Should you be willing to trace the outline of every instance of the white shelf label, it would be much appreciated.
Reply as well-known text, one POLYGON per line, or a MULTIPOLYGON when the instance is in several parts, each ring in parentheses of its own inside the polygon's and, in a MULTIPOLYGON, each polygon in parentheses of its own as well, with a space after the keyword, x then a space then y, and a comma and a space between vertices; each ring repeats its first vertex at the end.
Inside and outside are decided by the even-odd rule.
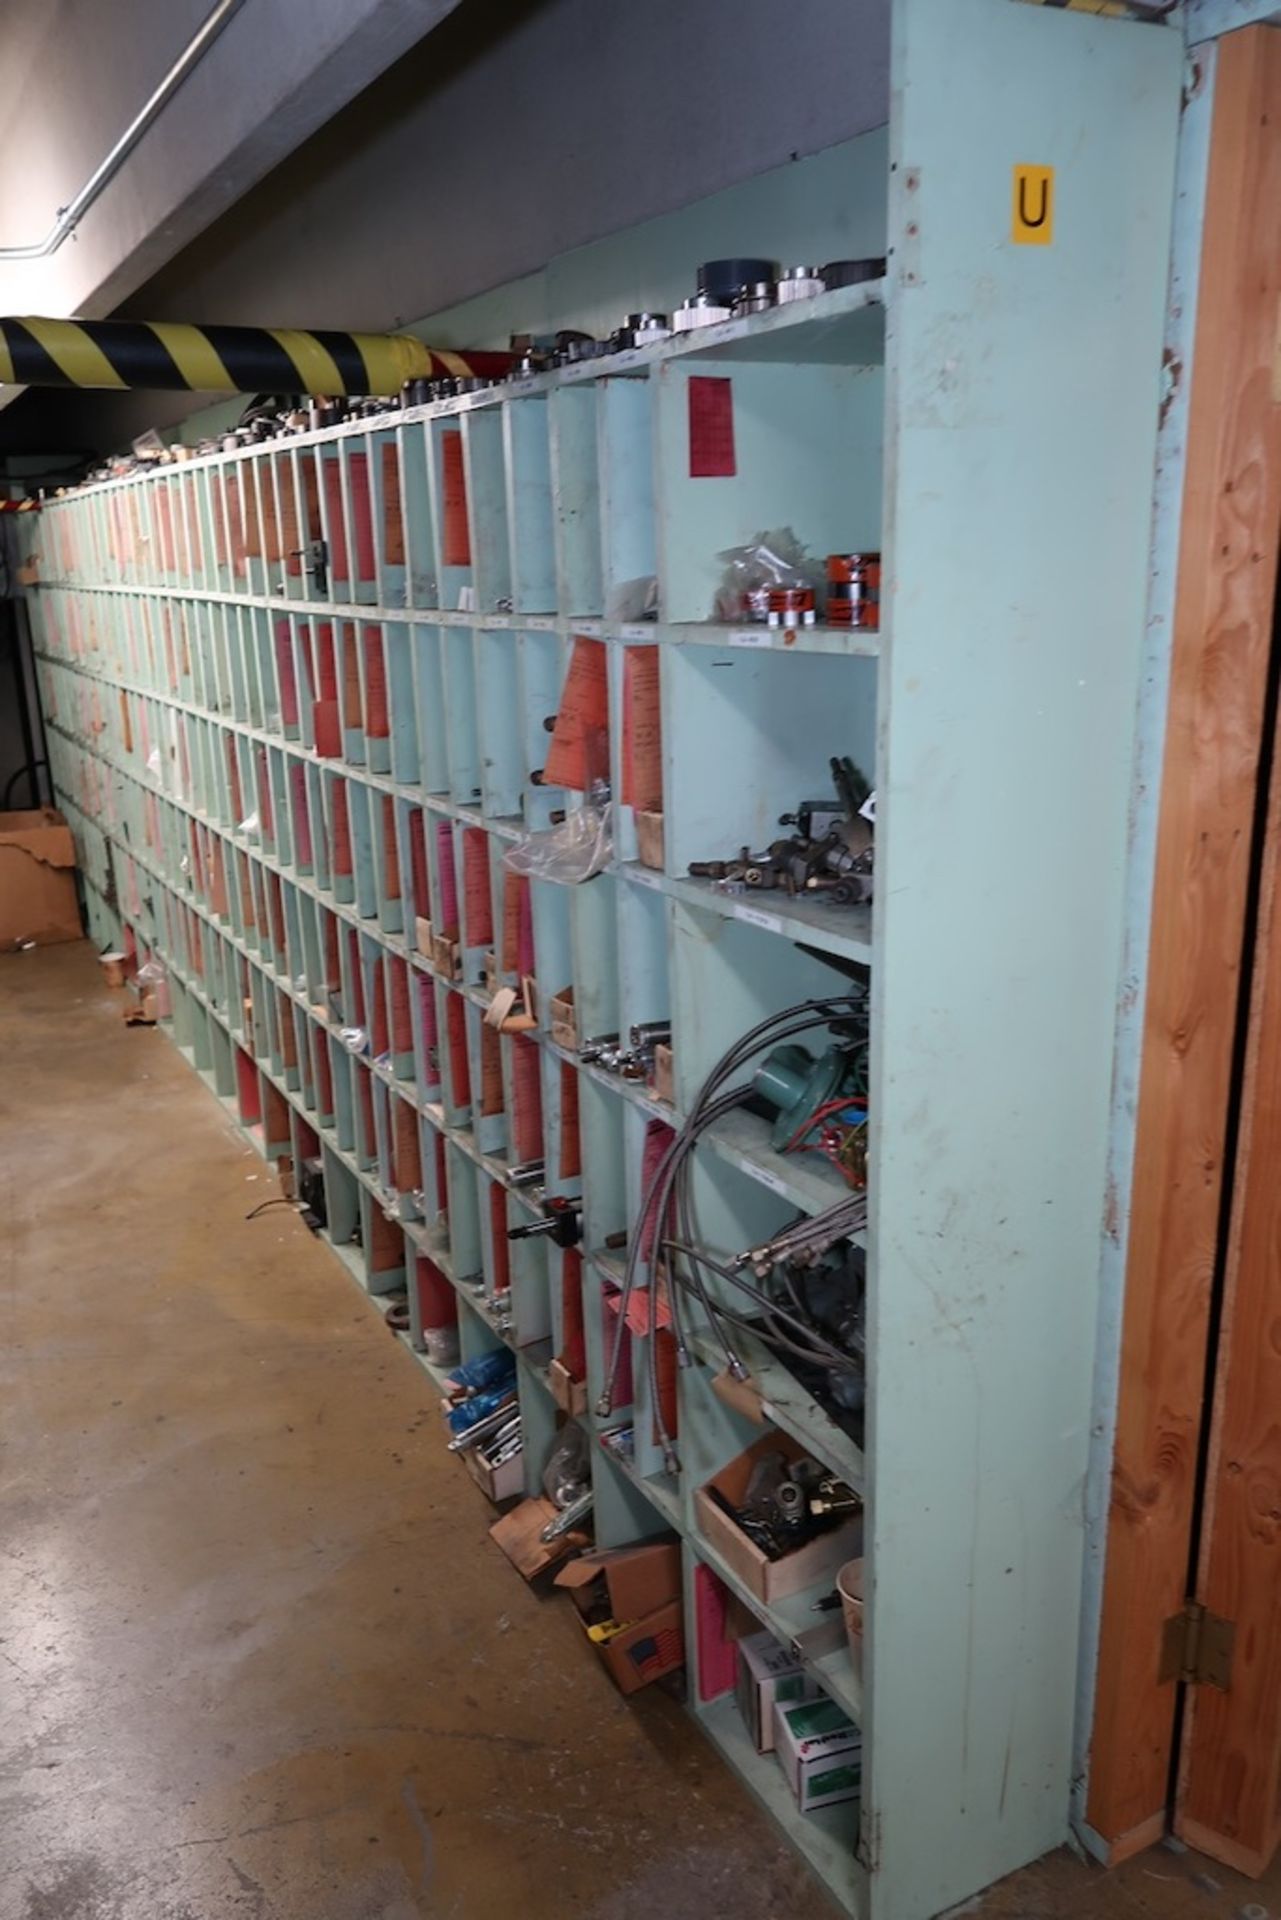
POLYGON ((727 645, 737 647, 768 648, 772 645, 775 634, 778 630, 765 627, 727 630, 724 638, 727 645))
POLYGON ((785 1180, 770 1169, 754 1161, 746 1161, 745 1165, 759 1182, 770 1190, 781 1196, 786 1197, 790 1191, 785 1180))
POLYGON ((740 906, 735 908, 735 916, 748 923, 772 932, 783 932, 783 923, 781 917, 744 906, 740 906))
POLYGON ((657 890, 661 890, 662 876, 657 872, 642 866, 629 864, 627 870, 633 882, 657 890))

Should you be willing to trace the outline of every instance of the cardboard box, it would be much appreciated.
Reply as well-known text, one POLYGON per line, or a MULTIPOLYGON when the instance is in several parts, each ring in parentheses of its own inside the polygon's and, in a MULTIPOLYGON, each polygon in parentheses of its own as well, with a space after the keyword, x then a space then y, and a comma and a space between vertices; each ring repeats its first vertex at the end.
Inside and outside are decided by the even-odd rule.
POLYGON ((673 1077, 673 1053, 670 1045, 659 1043, 654 1048, 654 1062, 651 1086, 654 1097, 669 1104, 674 1104, 673 1077))
POLYGON ((551 1501, 540 1495, 522 1501, 491 1526, 490 1537, 526 1581, 531 1582, 548 1568, 562 1560, 577 1547, 590 1541, 590 1518, 585 1522, 586 1532, 570 1531, 549 1542, 541 1540, 541 1531, 560 1512, 551 1501))
POLYGON ((584 1553, 556 1574, 555 1584, 569 1590, 584 1628, 602 1662, 622 1693, 630 1694, 684 1664, 684 1649, 681 1592, 681 1557, 679 1543, 662 1541, 631 1548, 584 1553))
POLYGON ((431 921, 418 915, 415 919, 415 939, 418 952, 430 959, 433 951, 433 931, 431 921))
POLYGON ((819 1807, 858 1798, 861 1788, 861 1732, 836 1701, 822 1694, 817 1699, 797 1704, 779 1702, 774 1709, 774 1741, 776 1755, 801 1812, 809 1812, 819 1807))
POLYGON ((434 933, 432 937, 432 963, 436 971, 449 981, 459 979, 461 972, 461 950, 457 934, 447 931, 434 933))
POLYGON ((587 1404, 587 1385, 585 1380, 575 1381, 559 1358, 550 1363, 547 1370, 547 1380, 554 1401, 563 1411, 575 1417, 585 1412, 587 1404))
POLYGON ((737 1696, 740 1713, 758 1752, 772 1751, 774 1746, 774 1706, 800 1703, 819 1697, 821 1690, 792 1649, 781 1645, 768 1631, 761 1631, 739 1641, 737 1649, 737 1696))
POLYGON ((649 868, 662 871, 665 863, 664 836, 664 813, 639 810, 635 814, 639 862, 649 868))
POLYGON ((695 1514, 701 1533, 753 1595, 769 1604, 820 1582, 862 1552, 862 1517, 861 1513, 781 1559, 773 1562, 752 1542, 708 1494, 708 1488, 717 1489, 733 1508, 742 1505, 757 1460, 780 1451, 790 1460, 805 1458, 805 1449, 790 1435, 773 1430, 733 1459, 703 1487, 695 1489, 695 1514))
POLYGON ((548 1019, 552 1039, 555 1044, 570 1052, 577 1052, 579 1042, 574 999, 574 989, 571 985, 552 998, 548 1004, 548 1019))
POLYGON ((0 950, 28 944, 43 945, 81 939, 82 932, 75 880, 76 859, 71 834, 62 815, 51 807, 0 814, 0 950))
POLYGON ((460 1456, 472 1478, 495 1505, 524 1494, 525 1465, 522 1451, 518 1452, 494 1468, 486 1459, 478 1446, 464 1451, 460 1456))

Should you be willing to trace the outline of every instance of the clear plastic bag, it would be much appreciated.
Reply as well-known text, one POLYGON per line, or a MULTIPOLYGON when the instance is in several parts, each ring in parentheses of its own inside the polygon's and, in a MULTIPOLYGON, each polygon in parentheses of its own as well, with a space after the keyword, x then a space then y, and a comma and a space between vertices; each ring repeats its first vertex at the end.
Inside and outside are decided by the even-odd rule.
POLYGON ((599 806, 591 803, 570 812, 556 826, 524 835, 505 851, 502 863, 512 871, 538 879, 577 885, 603 871, 613 858, 612 807, 608 801, 599 806))
POLYGON ((544 1469, 542 1483, 545 1496, 561 1509, 568 1508, 586 1492, 590 1484, 590 1450, 586 1435, 577 1422, 571 1421, 564 1427, 544 1469))
POLYGON ((656 575, 646 575, 619 582, 609 590, 604 611, 605 618, 611 622, 634 623, 658 620, 658 584, 656 575))
POLYGON ((813 559, 790 527, 757 533, 748 545, 722 550, 718 556, 725 568, 717 591, 712 618, 725 621, 765 620, 768 612, 767 596, 771 591, 819 589, 824 565, 813 559))
POLYGON ((144 986, 159 985, 168 979, 167 967, 153 958, 138 968, 135 976, 136 980, 144 986))
POLYGON ((359 1027, 352 1026, 339 1028, 338 1037, 342 1045, 354 1055, 361 1055, 368 1052, 369 1040, 366 1030, 359 1027))

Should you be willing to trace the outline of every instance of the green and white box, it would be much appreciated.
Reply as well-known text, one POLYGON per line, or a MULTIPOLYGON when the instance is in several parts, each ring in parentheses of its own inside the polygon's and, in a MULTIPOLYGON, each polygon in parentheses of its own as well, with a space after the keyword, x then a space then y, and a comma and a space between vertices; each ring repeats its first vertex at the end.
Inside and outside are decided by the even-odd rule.
POLYGON ((745 1638, 738 1643, 737 1696, 740 1713, 758 1752, 772 1751, 774 1746, 774 1708, 776 1703, 795 1704, 820 1697, 821 1689, 806 1672, 802 1661, 791 1649, 783 1646, 766 1630, 745 1638))
POLYGON ((839 1704, 824 1694, 815 1699, 795 1704, 777 1702, 774 1709, 774 1743, 776 1754, 802 1812, 858 1797, 861 1785, 861 1733, 839 1704))

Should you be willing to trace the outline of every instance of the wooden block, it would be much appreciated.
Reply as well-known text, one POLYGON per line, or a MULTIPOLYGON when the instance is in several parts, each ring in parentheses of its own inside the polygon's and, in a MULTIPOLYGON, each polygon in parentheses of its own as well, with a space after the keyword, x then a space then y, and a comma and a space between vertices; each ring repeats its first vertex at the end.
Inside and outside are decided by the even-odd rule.
POLYGON ((660 871, 664 870, 665 858, 664 827, 664 814, 660 812, 638 810, 635 814, 639 862, 649 868, 660 871))

